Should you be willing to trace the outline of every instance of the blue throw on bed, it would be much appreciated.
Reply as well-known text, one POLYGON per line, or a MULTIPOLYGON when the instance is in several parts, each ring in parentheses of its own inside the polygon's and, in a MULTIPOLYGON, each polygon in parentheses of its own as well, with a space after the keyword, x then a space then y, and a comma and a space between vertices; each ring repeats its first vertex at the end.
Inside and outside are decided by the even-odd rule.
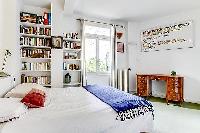
POLYGON ((117 118, 116 119, 123 121, 127 119, 132 119, 140 115, 144 115, 147 112, 152 112, 152 116, 153 114, 153 108, 152 104, 143 98, 124 92, 112 87, 106 86, 93 85, 89 85, 84 87, 85 89, 94 95, 102 101, 111 106, 118 114, 117 118))

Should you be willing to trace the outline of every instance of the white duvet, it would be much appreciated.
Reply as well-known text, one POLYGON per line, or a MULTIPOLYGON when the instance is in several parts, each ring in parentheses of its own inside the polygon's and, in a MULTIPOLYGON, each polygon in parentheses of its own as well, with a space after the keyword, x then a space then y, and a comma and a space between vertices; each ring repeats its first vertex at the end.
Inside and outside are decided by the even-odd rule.
POLYGON ((117 113, 108 105, 104 103, 81 87, 73 87, 71 88, 54 88, 49 91, 50 98, 51 100, 48 106, 43 108, 36 109, 32 109, 25 115, 19 119, 12 122, 9 122, 5 124, 0 126, 2 128, 0 133, 132 133, 147 132, 151 132, 153 128, 153 119, 151 113, 147 113, 146 115, 133 119, 125 121, 120 121, 116 120, 117 113))

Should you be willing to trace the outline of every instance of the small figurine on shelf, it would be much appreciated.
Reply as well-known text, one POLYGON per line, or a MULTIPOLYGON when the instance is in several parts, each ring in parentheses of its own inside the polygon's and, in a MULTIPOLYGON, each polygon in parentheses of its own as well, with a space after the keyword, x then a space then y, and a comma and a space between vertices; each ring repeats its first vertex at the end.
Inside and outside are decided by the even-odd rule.
POLYGON ((71 83, 71 77, 69 73, 68 72, 65 76, 65 81, 64 79, 65 83, 71 83))

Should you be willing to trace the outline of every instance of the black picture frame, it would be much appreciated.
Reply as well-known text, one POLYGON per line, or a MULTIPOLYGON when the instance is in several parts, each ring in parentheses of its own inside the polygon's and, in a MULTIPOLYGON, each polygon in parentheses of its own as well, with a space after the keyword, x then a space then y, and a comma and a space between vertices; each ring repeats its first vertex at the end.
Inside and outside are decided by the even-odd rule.
POLYGON ((52 48, 57 49, 62 49, 63 47, 63 37, 59 36, 53 36, 51 37, 52 41, 52 48))

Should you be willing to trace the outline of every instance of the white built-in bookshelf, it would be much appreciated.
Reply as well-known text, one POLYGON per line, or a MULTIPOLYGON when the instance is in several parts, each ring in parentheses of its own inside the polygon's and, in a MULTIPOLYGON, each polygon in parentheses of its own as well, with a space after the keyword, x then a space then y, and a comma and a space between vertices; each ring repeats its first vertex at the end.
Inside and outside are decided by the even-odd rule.
POLYGON ((82 84, 82 77, 81 79, 82 71, 82 52, 81 39, 77 39, 65 38, 64 36, 63 41, 64 41, 63 48, 63 76, 64 80, 63 81, 63 85, 64 87, 71 86, 81 86, 82 84), (71 81, 66 80, 66 76, 70 76, 69 75, 71 76, 71 81))
POLYGON ((20 13, 20 47, 22 67, 21 70, 21 82, 24 83, 37 83, 47 87, 51 87, 51 13, 49 9, 42 10, 44 9, 40 8, 41 7, 36 7, 37 9, 41 9, 37 12, 33 11, 32 12, 25 6, 20 13))
MULTIPOLYGON (((73 32, 62 35, 59 34, 53 24, 49 23, 51 20, 48 23, 43 21, 43 16, 46 20, 51 14, 51 7, 48 9, 42 7, 38 7, 30 6, 25 5, 21 10, 20 17, 20 34, 19 32, 20 39, 20 43, 21 51, 20 49, 21 57, 21 62, 22 66, 21 71, 21 83, 38 83, 46 87, 51 87, 55 88, 75 86, 82 86, 82 48, 81 44, 82 40, 80 38, 79 33, 77 33, 77 29, 73 32), (63 36, 63 45, 61 49, 52 48, 52 36, 63 36)), ((52 11, 53 14, 53 8, 52 11)))

